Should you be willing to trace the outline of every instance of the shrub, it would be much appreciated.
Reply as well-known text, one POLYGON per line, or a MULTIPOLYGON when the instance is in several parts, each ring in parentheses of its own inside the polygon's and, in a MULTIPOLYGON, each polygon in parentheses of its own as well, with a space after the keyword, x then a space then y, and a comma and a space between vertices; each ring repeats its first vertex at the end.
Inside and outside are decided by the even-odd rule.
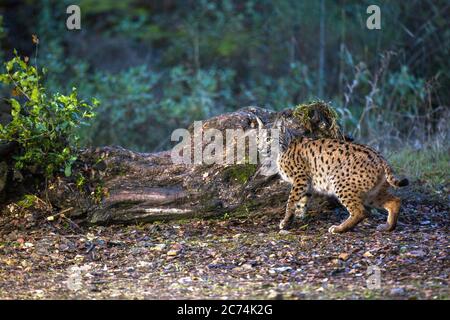
POLYGON ((28 63, 28 58, 21 59, 14 51, 16 57, 5 63, 6 72, 0 75, 0 83, 12 86, 12 98, 8 99, 11 109, 12 121, 6 125, 0 125, 0 141, 17 143, 19 150, 14 156, 14 162, 17 169, 28 169, 38 173, 42 173, 48 177, 63 171, 67 176, 71 176, 71 168, 76 158, 76 147, 78 139, 75 130, 86 123, 85 120, 94 117, 93 109, 99 102, 94 98, 90 104, 78 99, 75 87, 69 95, 63 95, 59 93, 47 94, 45 89, 41 84, 41 75, 36 68, 28 63))

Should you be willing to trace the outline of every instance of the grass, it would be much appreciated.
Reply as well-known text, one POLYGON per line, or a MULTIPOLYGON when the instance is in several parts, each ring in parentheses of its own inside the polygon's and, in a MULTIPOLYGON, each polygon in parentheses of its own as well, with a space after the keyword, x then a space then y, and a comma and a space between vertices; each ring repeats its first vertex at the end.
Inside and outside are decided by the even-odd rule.
POLYGON ((440 187, 448 188, 450 181, 450 153, 448 148, 443 148, 439 149, 432 147, 424 148, 420 150, 417 150, 410 147, 406 147, 392 153, 388 158, 398 175, 406 176, 409 180, 424 183, 424 185, 433 189, 436 189, 440 187))

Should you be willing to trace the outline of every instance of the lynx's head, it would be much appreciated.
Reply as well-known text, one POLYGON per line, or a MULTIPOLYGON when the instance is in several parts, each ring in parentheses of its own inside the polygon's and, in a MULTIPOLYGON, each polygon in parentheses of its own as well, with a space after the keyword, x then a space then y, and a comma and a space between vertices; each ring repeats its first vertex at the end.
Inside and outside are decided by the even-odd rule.
POLYGON ((273 146, 278 146, 276 147, 280 152, 284 152, 292 141, 297 137, 301 136, 303 134, 298 130, 294 129, 289 126, 286 120, 282 116, 278 116, 270 127, 265 126, 259 117, 255 116, 258 124, 258 146, 259 150, 265 150, 273 148, 273 146))
POLYGON ((259 117, 255 116, 255 118, 258 124, 257 145, 258 147, 259 161, 261 165, 259 173, 266 176, 270 176, 275 174, 278 172, 277 165, 277 158, 279 154, 285 152, 291 141, 296 137, 301 135, 299 131, 289 128, 286 124, 286 120, 282 117, 278 117, 271 126, 265 125, 259 117))

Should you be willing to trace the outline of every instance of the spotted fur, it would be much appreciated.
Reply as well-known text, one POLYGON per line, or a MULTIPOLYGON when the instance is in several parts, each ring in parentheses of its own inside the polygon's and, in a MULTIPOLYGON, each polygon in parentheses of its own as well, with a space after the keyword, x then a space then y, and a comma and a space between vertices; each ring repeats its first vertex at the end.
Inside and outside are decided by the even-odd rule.
POLYGON ((286 228, 294 215, 300 218, 306 217, 308 201, 313 192, 336 197, 349 213, 349 217, 339 225, 329 227, 329 233, 341 233, 350 230, 365 218, 365 206, 369 206, 387 210, 388 214, 387 222, 377 228, 381 231, 391 231, 395 229, 400 207, 400 199, 389 192, 389 187, 400 187, 408 184, 408 179, 398 180, 393 174, 391 168, 384 158, 376 151, 367 146, 345 141, 333 139, 325 139, 295 138, 289 130, 281 126, 282 132, 280 142, 281 150, 278 156, 277 163, 279 173, 284 180, 292 184, 285 215, 280 224, 280 229, 286 228))

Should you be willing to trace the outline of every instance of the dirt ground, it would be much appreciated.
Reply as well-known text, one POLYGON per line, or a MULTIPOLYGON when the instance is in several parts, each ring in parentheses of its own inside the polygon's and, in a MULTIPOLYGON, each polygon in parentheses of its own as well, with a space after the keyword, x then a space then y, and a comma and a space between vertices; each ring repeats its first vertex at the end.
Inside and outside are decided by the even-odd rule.
POLYGON ((353 231, 340 235, 327 234, 328 227, 344 219, 346 215, 341 209, 317 214, 306 224, 295 222, 289 233, 281 234, 277 231, 282 212, 256 212, 240 217, 224 217, 220 219, 179 221, 128 226, 88 227, 79 228, 67 219, 60 218, 50 221, 36 214, 2 214, 0 222, 0 299, 235 299, 422 299, 449 299, 449 244, 448 237, 449 207, 447 194, 436 201, 426 193, 405 193, 400 222, 396 231, 387 234, 375 231, 376 226, 385 220, 385 214, 374 212, 353 231))

